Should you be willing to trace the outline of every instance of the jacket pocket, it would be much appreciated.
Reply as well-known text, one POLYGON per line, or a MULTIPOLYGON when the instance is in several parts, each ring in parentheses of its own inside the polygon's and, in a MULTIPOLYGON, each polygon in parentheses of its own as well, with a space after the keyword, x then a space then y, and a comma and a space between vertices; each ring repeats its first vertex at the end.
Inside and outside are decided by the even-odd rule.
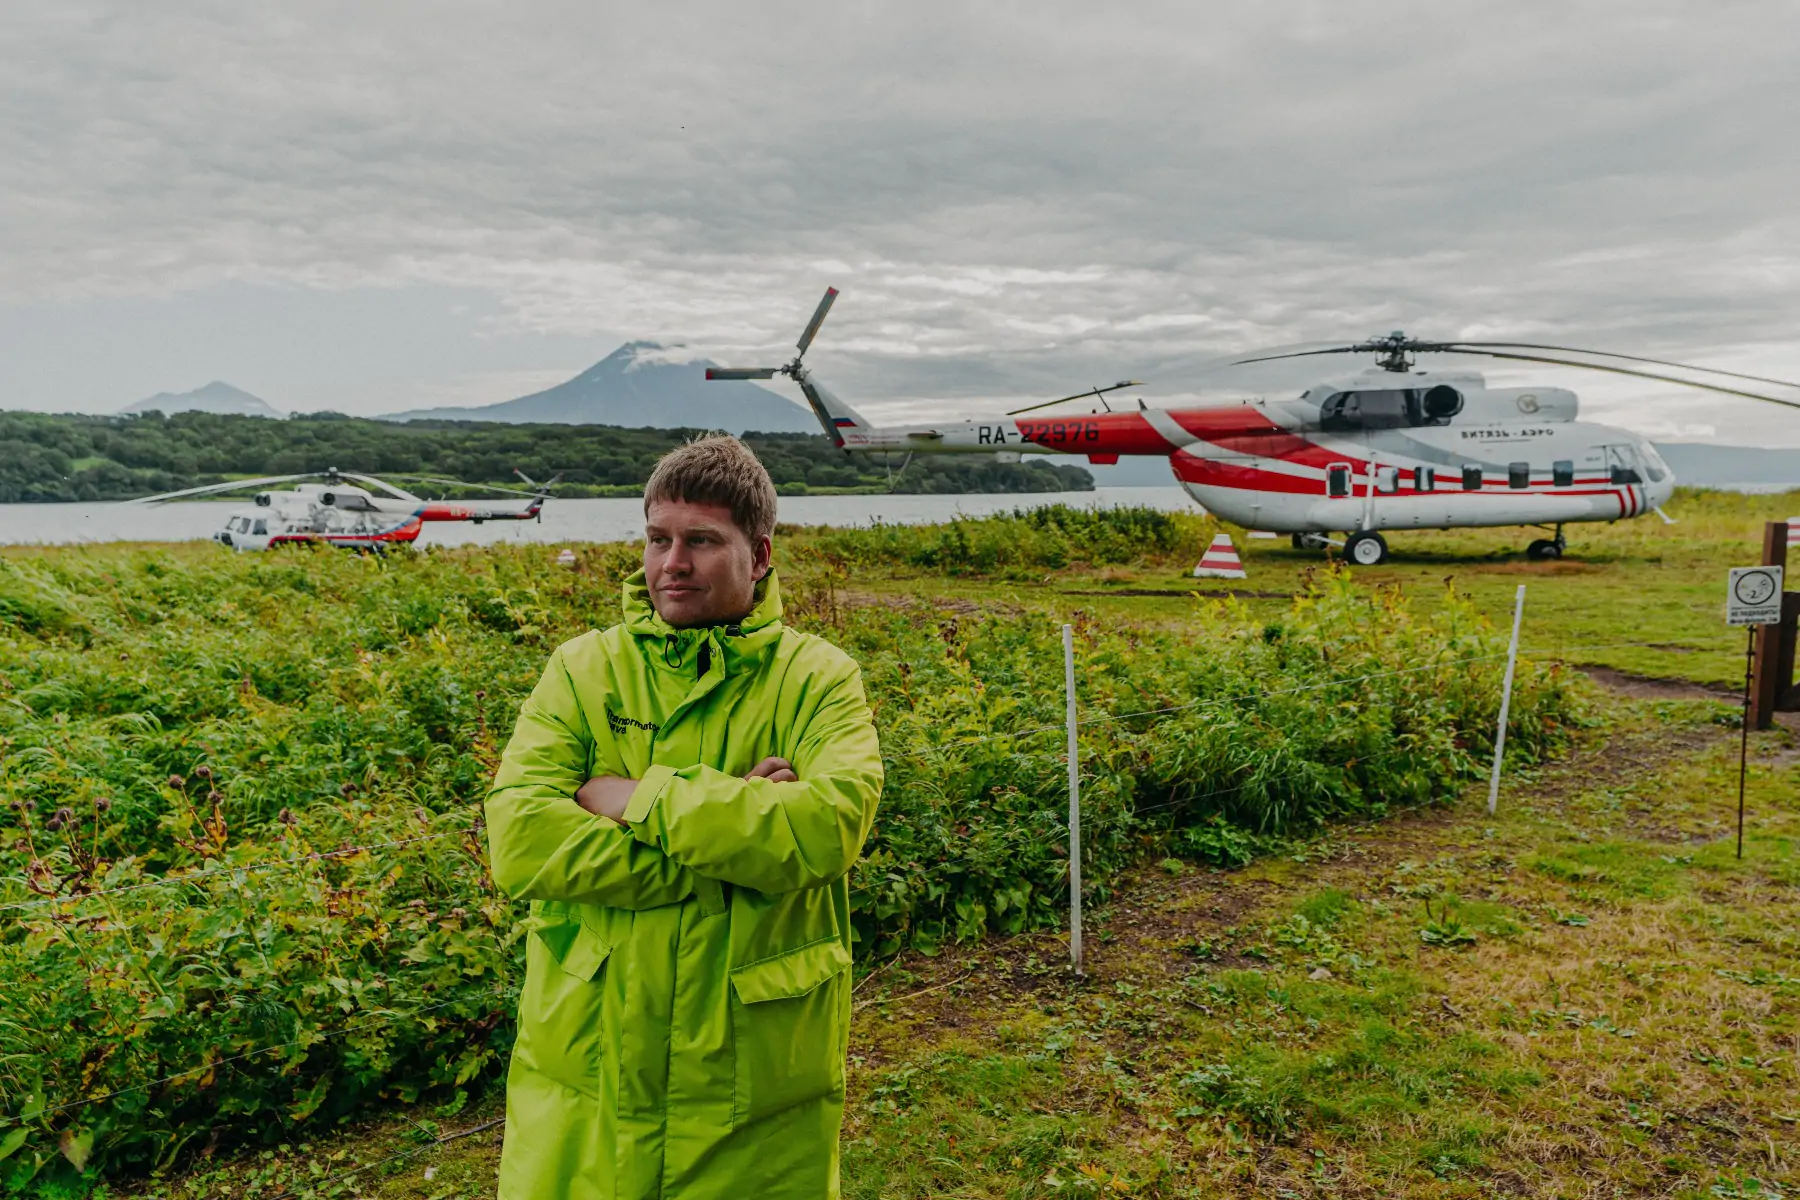
POLYGON ((734 1126, 744 1126, 808 1101, 831 1097, 842 1099, 848 1026, 847 1011, 850 953, 835 936, 731 971, 730 976, 734 1052, 734 1126))
POLYGON ((546 917, 534 919, 530 927, 533 935, 543 944, 563 972, 584 981, 592 981, 613 948, 577 918, 546 917))
POLYGON ((602 1013, 602 968, 613 948, 578 919, 558 916, 533 917, 527 951, 527 980, 520 999, 518 1036, 514 1058, 535 1073, 585 1095, 597 1096, 605 1041, 602 1013))

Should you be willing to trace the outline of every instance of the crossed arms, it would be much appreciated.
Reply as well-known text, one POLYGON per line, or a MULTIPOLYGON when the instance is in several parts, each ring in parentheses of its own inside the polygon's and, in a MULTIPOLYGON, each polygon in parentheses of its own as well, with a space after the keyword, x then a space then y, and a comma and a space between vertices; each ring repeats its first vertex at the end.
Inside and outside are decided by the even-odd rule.
POLYGON ((590 758, 597 739, 611 739, 610 729, 589 727, 559 648, 523 708, 486 802, 491 868, 498 887, 515 897, 641 909, 679 902, 691 895, 700 876, 771 894, 828 884, 848 871, 867 836, 881 788, 882 770, 873 722, 855 669, 817 681, 822 694, 793 741, 793 761, 767 759, 743 779, 707 766, 651 766, 639 780, 587 775, 590 761, 619 761, 613 753, 590 758))

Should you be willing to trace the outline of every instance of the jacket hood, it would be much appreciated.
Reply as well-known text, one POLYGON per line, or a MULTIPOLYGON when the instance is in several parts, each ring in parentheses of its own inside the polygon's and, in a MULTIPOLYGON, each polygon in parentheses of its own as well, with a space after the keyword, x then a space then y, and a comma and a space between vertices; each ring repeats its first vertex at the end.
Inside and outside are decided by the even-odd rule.
POLYGON ((724 655, 727 671, 744 658, 758 658, 780 638, 782 606, 776 572, 773 567, 755 586, 753 611, 739 623, 677 629, 662 619, 653 606, 645 572, 641 568, 623 581, 622 593, 623 620, 628 632, 637 640, 649 659, 678 670, 693 662, 700 643, 709 641, 724 655))

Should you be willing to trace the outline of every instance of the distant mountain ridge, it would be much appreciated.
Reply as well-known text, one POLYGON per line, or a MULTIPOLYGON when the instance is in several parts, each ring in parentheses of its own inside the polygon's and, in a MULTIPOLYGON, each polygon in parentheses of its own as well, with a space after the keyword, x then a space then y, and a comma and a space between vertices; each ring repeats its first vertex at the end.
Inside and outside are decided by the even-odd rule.
POLYGON ((477 407, 420 409, 385 415, 377 419, 402 422, 418 420, 494 421, 512 423, 601 424, 629 427, 722 429, 731 432, 820 432, 812 411, 772 391, 744 381, 705 381, 706 361, 675 363, 654 361, 649 355, 667 348, 655 342, 635 341, 625 344, 577 376, 555 387, 507 401, 477 407))
POLYGON ((169 415, 180 412, 195 411, 221 415, 241 415, 280 419, 285 415, 260 398, 222 381, 215 380, 191 391, 180 393, 163 392, 119 409, 119 415, 134 415, 155 411, 169 415))

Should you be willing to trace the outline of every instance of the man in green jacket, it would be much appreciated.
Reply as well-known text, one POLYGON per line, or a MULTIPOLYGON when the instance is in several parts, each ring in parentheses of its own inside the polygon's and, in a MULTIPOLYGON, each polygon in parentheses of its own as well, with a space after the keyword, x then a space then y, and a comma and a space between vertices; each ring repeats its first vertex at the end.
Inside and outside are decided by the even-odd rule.
POLYGON ((500 1200, 635 1200, 652 1197, 815 1200, 838 1195, 838 1151, 850 1006, 851 923, 847 877, 872 824, 884 773, 858 666, 826 641, 785 628, 771 556, 776 496, 763 466, 733 437, 692 442, 663 458, 646 487, 644 569, 624 583, 624 621, 559 646, 521 712, 486 802, 492 875, 508 895, 531 900, 526 977, 508 1083, 506 1136, 499 1177, 500 1200))

